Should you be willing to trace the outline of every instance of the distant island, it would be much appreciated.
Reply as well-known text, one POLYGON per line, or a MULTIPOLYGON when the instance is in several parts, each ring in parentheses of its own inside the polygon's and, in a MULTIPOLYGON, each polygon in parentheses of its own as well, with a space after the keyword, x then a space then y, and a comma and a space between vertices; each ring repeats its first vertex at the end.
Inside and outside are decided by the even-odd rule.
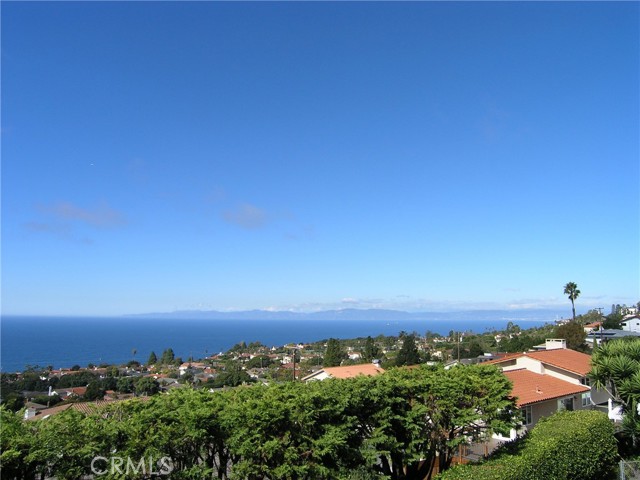
POLYGON ((323 320, 376 321, 421 320, 494 320, 517 321, 551 321, 562 318, 569 313, 566 309, 469 310, 442 312, 412 312, 384 309, 366 309, 347 308, 314 312, 278 311, 260 310, 234 311, 196 310, 186 310, 170 312, 161 312, 124 315, 128 317, 149 318, 184 319, 239 320, 323 320))

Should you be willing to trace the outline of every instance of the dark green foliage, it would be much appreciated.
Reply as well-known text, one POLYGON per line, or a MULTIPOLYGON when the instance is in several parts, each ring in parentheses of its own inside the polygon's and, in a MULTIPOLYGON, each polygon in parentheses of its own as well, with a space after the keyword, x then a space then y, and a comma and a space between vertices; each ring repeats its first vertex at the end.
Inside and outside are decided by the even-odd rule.
POLYGON ((4 398, 2 405, 11 411, 16 412, 21 409, 25 406, 25 399, 20 393, 11 392, 4 398))
POLYGON ((469 346, 469 358, 475 358, 484 354, 484 350, 478 341, 472 341, 469 346))
POLYGON ((3 479, 34 479, 39 462, 30 455, 33 447, 34 439, 33 425, 29 422, 25 422, 21 412, 13 412, 9 410, 4 406, 0 406, 0 469, 3 479))
POLYGON ((586 334, 583 325, 577 321, 573 321, 560 325, 556 328, 555 335, 556 338, 562 338, 566 340, 567 348, 580 351, 584 351, 587 347, 585 343, 586 334))
POLYGON ((252 383, 256 381, 245 371, 236 369, 221 373, 213 379, 208 381, 205 385, 211 388, 232 387, 238 386, 247 383, 252 383))
POLYGON ((59 403, 63 401, 63 399, 57 395, 48 396, 44 395, 46 396, 40 396, 34 397, 34 398, 30 400, 38 404, 47 406, 52 407, 59 403))
POLYGON ((121 393, 134 393, 134 377, 118 377, 115 390, 121 393))
POLYGON ((452 350, 451 357, 453 359, 457 359, 459 353, 459 358, 476 358, 484 353, 484 350, 480 344, 477 340, 473 340, 468 343, 459 346, 455 345, 452 350))
POLYGON ((362 354, 362 358, 365 362, 369 363, 375 359, 379 359, 381 355, 381 351, 380 350, 371 336, 368 336, 365 343, 362 354))
POLYGON ((342 361, 347 357, 346 352, 341 348, 339 340, 332 338, 330 338, 327 343, 326 353, 325 353, 323 366, 326 367, 340 366, 342 361))
POLYGON ((150 396, 156 394, 159 390, 159 385, 157 381, 151 377, 139 377, 134 383, 134 390, 136 395, 143 396, 150 396))
POLYGON ((621 323, 623 315, 619 313, 613 313, 608 315, 602 325, 602 328, 607 329, 621 329, 621 323))
POLYGON ((169 348, 165 350, 164 351, 160 359, 160 363, 168 365, 169 364, 173 364, 175 360, 175 355, 172 349, 173 348, 169 348))
MULTIPOLYGON (((273 360, 265 355, 259 355, 251 359, 245 364, 246 368, 265 368, 272 364, 273 364, 273 360)), ((299 357, 299 352, 297 356, 299 357)))
POLYGON ((46 380, 42 380, 40 373, 32 372, 28 372, 19 377, 18 375, 11 373, 0 373, 0 394, 4 399, 4 396, 11 392, 34 391, 47 391, 50 384, 50 382, 46 380))
POLYGON ((75 387, 86 386, 90 383, 99 379, 98 375, 95 374, 88 371, 82 371, 77 373, 73 374, 64 375, 59 379, 55 388, 71 388, 75 387))
POLYGON ((397 479, 422 478, 424 458, 431 464, 438 458, 444 468, 459 444, 493 431, 508 429, 513 401, 507 398, 511 387, 505 377, 494 367, 478 366, 446 371, 442 368, 397 369, 379 376, 306 383, 291 382, 267 387, 261 385, 237 388, 211 394, 204 390, 180 389, 142 401, 134 400, 114 403, 87 416, 72 410, 44 419, 28 422, 2 407, 0 423, 2 478, 32 479, 36 474, 63 479, 78 478, 89 473, 91 460, 95 455, 129 457, 134 459, 170 457, 175 468, 170 479, 349 479, 380 478, 397 479))
POLYGON ((530 434, 498 452, 489 460, 479 465, 457 466, 438 476, 439 480, 540 480, 599 480, 608 477, 616 462, 617 448, 613 426, 602 412, 581 410, 560 412, 539 422, 530 434))
POLYGON ((246 342, 243 341, 236 344, 228 350, 230 351, 228 352, 242 353, 246 351, 248 347, 247 346, 246 342))
POLYGON ((640 445, 640 416, 637 411, 640 403, 640 338, 634 337, 606 342, 594 350, 591 363, 592 368, 589 375, 596 387, 606 390, 616 402, 622 406, 624 411, 623 430, 631 439, 634 446, 640 445))
POLYGON ((114 377, 105 377, 100 380, 100 384, 103 390, 116 390, 117 386, 118 378, 114 377))
POLYGON ((87 386, 86 392, 83 396, 84 400, 90 401, 95 400, 103 399, 105 394, 105 390, 102 386, 101 381, 91 381, 87 386))
POLYGON ((530 335, 523 333, 508 339, 504 339, 500 342, 498 347, 501 352, 521 352, 529 350, 535 345, 544 343, 545 339, 553 336, 553 334, 541 335, 530 335))
POLYGON ((396 366, 415 365, 420 363, 420 356, 415 340, 415 334, 404 335, 402 345, 400 349, 396 358, 396 366))
POLYGON ((152 365, 156 364, 158 360, 156 355, 154 351, 151 351, 151 352, 147 361, 147 365, 152 365))

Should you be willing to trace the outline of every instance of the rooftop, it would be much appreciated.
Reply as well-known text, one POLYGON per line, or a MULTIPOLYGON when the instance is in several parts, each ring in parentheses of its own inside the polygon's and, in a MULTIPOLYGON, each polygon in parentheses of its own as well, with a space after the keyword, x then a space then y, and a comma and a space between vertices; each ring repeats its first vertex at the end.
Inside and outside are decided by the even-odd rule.
POLYGON ((554 349, 550 350, 545 350, 510 354, 500 359, 490 361, 485 363, 499 365, 508 361, 522 357, 528 357, 539 361, 545 364, 549 365, 583 376, 587 374, 591 369, 591 356, 571 349, 554 349))
POLYGON ((503 373, 513 384, 512 395, 516 400, 517 406, 520 407, 539 402, 567 396, 590 391, 590 388, 582 385, 573 384, 548 375, 538 374, 525 369, 511 370, 503 373))
POLYGON ((568 349, 557 349, 553 350, 549 350, 526 353, 526 356, 536 359, 546 364, 550 365, 584 376, 591 370, 591 356, 587 354, 568 349))
POLYGON ((352 365, 336 367, 325 367, 323 370, 334 378, 352 378, 361 375, 372 376, 384 373, 385 370, 372 363, 366 364, 352 365))

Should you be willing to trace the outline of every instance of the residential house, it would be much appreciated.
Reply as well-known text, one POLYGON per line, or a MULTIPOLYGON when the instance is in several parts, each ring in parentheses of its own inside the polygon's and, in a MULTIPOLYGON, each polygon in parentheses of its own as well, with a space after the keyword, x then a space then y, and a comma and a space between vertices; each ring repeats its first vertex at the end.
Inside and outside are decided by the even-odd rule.
POLYGON ((36 416, 38 412, 48 408, 46 405, 44 405, 29 401, 25 405, 24 419, 28 419, 32 418, 36 416))
POLYGON ((44 419, 62 412, 69 409, 75 410, 85 414, 93 413, 98 408, 107 405, 113 402, 113 400, 98 400, 91 402, 87 402, 69 403, 39 410, 33 413, 28 410, 25 413, 25 420, 33 420, 44 419))
POLYGON ((56 389, 49 393, 49 395, 57 395, 64 400, 81 397, 86 393, 87 387, 75 387, 69 388, 56 389))
POLYGON ((599 406, 603 409, 607 408, 609 398, 606 392, 591 387, 588 374, 591 368, 590 355, 565 348, 552 349, 511 354, 499 359, 487 362, 498 366, 513 383, 512 395, 516 398, 517 405, 522 409, 524 423, 527 428, 533 427, 539 419, 562 409, 572 410, 592 408, 599 406))
POLYGON ((473 365, 479 363, 477 358, 463 358, 459 360, 458 359, 454 359, 447 361, 444 365, 444 369, 448 370, 453 367, 460 365, 468 366, 469 365, 473 365))
POLYGON ((550 375, 536 373, 525 368, 504 371, 505 376, 513 383, 512 396, 516 398, 516 404, 523 414, 523 423, 525 427, 529 428, 536 424, 542 417, 548 416, 561 409, 571 410, 588 406, 590 387, 565 381, 550 375), (576 403, 578 394, 580 397, 580 406, 576 403))
POLYGON ((590 323, 583 326, 584 331, 588 334, 594 331, 596 331, 600 329, 602 325, 602 322, 598 321, 596 322, 590 323))
POLYGON ((622 329, 623 331, 636 332, 640 332, 640 316, 636 315, 629 315, 624 317, 621 323, 622 329))
POLYGON ((630 337, 640 337, 640 331, 633 331, 614 329, 602 329, 588 333, 585 339, 586 343, 592 346, 599 345, 604 342, 612 340, 630 337))
POLYGON ((208 365, 204 363, 200 362, 183 362, 179 367, 179 373, 182 377, 187 371, 196 372, 200 372, 204 370, 208 365))
MULTIPOLYGON (((67 403, 55 406, 50 408, 40 409, 32 413, 25 412, 25 419, 30 421, 35 420, 45 419, 69 409, 78 411, 86 415, 92 414, 106 406, 114 403, 132 398, 131 395, 120 395, 118 399, 109 399, 97 400, 89 402, 85 402, 67 403)), ((140 401, 146 402, 151 397, 143 396, 141 397, 135 397, 140 401)))
POLYGON ((339 378, 343 379, 356 377, 360 375, 374 376, 385 372, 378 364, 369 363, 367 364, 352 365, 335 367, 325 367, 302 378, 302 381, 308 382, 310 381, 323 380, 331 378, 339 378))
POLYGON ((566 339, 546 339, 544 344, 537 345, 532 347, 532 349, 538 351, 543 350, 566 349, 566 339))

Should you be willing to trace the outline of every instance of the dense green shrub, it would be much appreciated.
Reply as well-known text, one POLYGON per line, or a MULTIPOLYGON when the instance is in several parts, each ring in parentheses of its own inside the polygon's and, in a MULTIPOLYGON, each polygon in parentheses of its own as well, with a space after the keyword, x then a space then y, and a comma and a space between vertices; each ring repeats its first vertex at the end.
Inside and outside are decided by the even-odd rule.
POLYGON ((440 475, 438 480, 537 480, 543 478, 547 480, 593 480, 606 478, 616 461, 617 449, 613 426, 604 414, 596 411, 563 411, 540 421, 528 436, 524 437, 515 445, 510 445, 508 449, 500 450, 487 461, 478 465, 458 466, 440 475))
MULTIPOLYGON (((437 461, 441 470, 447 468, 458 446, 496 431, 505 432, 515 425, 514 401, 510 397, 511 385, 506 377, 494 366, 481 365, 445 370, 443 366, 394 369, 382 375, 306 383, 290 382, 268 386, 253 385, 212 393, 187 387, 149 398, 114 402, 87 414, 71 409, 47 418, 24 421, 21 413, 14 413, 0 405, 0 466, 3 480, 31 480, 38 477, 74 479, 91 474, 91 463, 99 457, 106 472, 109 460, 154 462, 169 457, 173 468, 171 480, 213 478, 228 480, 264 479, 279 480, 304 479, 366 479, 385 478, 391 480, 425 478, 437 461)), ((126 476, 112 467, 101 479, 143 478, 135 472, 126 476)))

